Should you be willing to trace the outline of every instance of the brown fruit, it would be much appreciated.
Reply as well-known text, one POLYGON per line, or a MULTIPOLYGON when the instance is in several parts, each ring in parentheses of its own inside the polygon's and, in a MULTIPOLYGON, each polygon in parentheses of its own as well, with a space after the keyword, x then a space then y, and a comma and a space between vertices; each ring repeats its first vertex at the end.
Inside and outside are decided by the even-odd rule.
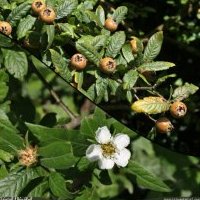
POLYGON ((77 53, 78 54, 74 54, 71 58, 71 65, 74 69, 79 70, 80 70, 84 69, 87 65, 87 60, 84 55, 77 53))
POLYGON ((157 131, 160 133, 167 133, 171 132, 174 128, 171 122, 168 118, 164 117, 160 117, 162 118, 159 118, 156 122, 155 126, 157 131))
POLYGON ((116 64, 115 60, 109 57, 104 57, 106 58, 101 59, 99 64, 101 71, 107 74, 109 74, 113 73, 116 69, 116 64))
POLYGON ((31 7, 32 7, 32 10, 36 13, 38 13, 42 11, 42 10, 46 8, 46 7, 45 3, 41 0, 34 0, 31 7))
POLYGON ((10 35, 12 31, 12 27, 11 26, 8 22, 2 21, 0 21, 0 32, 4 33, 6 35, 10 35))
POLYGON ((51 8, 46 7, 48 8, 43 9, 39 14, 41 21, 46 22, 44 23, 50 24, 55 20, 56 16, 56 15, 55 11, 51 8))
POLYGON ((170 114, 175 118, 180 118, 185 116, 187 112, 187 107, 183 102, 177 101, 175 102, 172 104, 171 103, 170 110, 170 114))
POLYGON ((104 27, 108 30, 112 32, 116 31, 118 27, 118 24, 111 18, 107 18, 105 22, 104 27))

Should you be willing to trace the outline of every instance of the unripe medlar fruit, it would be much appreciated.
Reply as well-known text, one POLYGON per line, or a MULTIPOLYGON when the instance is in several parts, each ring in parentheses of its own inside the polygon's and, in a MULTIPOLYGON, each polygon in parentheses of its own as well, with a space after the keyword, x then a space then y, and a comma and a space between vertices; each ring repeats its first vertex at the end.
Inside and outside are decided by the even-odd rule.
POLYGON ((101 59, 99 64, 101 71, 107 74, 109 74, 113 73, 116 69, 116 64, 115 60, 109 57, 104 57, 106 58, 101 59))
POLYGON ((46 7, 45 3, 41 0, 34 0, 31 7, 32 7, 32 10, 36 13, 40 13, 43 9, 47 8, 46 7))
POLYGON ((160 133, 167 133, 171 132, 174 128, 174 127, 169 119, 165 117, 160 117, 162 118, 159 118, 156 122, 155 126, 157 131, 160 133))
POLYGON ((137 41, 135 37, 130 41, 131 47, 133 54, 137 54, 138 50, 137 43, 137 41))
POLYGON ((175 102, 172 104, 171 103, 170 110, 170 114, 175 118, 180 118, 185 116, 187 112, 187 107, 183 102, 177 101, 175 102))
POLYGON ((71 65, 74 69, 79 70, 81 70, 85 68, 87 64, 87 60, 84 55, 77 53, 78 54, 74 54, 71 58, 71 65))
POLYGON ((104 27, 108 30, 112 32, 116 31, 118 27, 118 24, 111 18, 107 18, 105 22, 104 27))
POLYGON ((6 35, 10 35, 12 31, 12 27, 11 26, 8 22, 2 21, 0 21, 0 32, 4 33, 6 35))
POLYGON ((43 9, 39 14, 41 21, 46 22, 44 23, 50 24, 55 20, 56 16, 56 15, 55 11, 51 8, 46 7, 48 8, 43 9))

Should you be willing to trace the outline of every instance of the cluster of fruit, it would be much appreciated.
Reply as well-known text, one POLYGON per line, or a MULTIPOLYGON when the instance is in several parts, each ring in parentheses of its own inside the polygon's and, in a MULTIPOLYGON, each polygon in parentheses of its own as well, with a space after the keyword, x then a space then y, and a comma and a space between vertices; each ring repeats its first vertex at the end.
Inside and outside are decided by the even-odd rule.
MULTIPOLYGON (((39 19, 43 22, 49 24, 53 23, 56 17, 56 15, 55 11, 51 8, 47 7, 45 3, 43 1, 39 0, 35 0, 34 2, 33 0, 32 6, 31 6, 34 13, 38 15, 39 15, 39 19)), ((10 23, 6 21, 0 21, 0 32, 4 33, 6 35, 10 35, 12 31, 12 27, 10 23)))
MULTIPOLYGON (((173 116, 171 117, 177 118, 175 119, 181 118, 185 116, 187 112, 187 107, 184 103, 179 101, 175 101, 175 102, 171 104, 170 109, 170 114, 173 116)), ((155 127, 156 125, 156 130, 160 133, 167 133, 171 132, 174 128, 174 127, 169 119, 165 117, 163 117, 159 118, 156 122, 155 127)))
MULTIPOLYGON (((100 60, 99 65, 101 71, 106 74, 111 74, 115 72, 116 68, 116 62, 113 58, 109 57, 105 57, 100 60)), ((74 69, 79 70, 83 70, 87 65, 87 60, 85 56, 79 53, 75 53, 71 58, 71 65, 74 69)), ((118 26, 118 24, 111 18, 107 18, 109 19, 106 19, 104 26, 106 29, 111 31, 112 32, 116 30, 118 26)), ((134 36, 130 43, 132 49, 132 53, 135 54, 138 52, 137 44, 137 40, 134 36)))
POLYGON ((45 23, 49 24, 53 23, 56 17, 56 15, 55 11, 51 8, 46 6, 46 5, 43 1, 39 0, 34 0, 36 1, 33 1, 32 5, 32 9, 35 14, 39 15, 39 19, 45 23))

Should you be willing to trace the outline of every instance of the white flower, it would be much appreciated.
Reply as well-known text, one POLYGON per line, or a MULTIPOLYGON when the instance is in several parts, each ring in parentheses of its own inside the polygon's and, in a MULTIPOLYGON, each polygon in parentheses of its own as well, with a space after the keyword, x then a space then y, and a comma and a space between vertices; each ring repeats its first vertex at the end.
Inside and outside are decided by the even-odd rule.
POLYGON ((86 151, 86 157, 91 161, 98 161, 99 168, 102 169, 112 169, 114 166, 115 163, 118 166, 124 167, 127 165, 131 155, 130 151, 126 148, 130 143, 130 139, 128 135, 121 133, 119 133, 113 137, 112 137, 110 132, 108 128, 105 126, 97 129, 96 134, 96 141, 100 144, 93 144, 88 147, 86 151))

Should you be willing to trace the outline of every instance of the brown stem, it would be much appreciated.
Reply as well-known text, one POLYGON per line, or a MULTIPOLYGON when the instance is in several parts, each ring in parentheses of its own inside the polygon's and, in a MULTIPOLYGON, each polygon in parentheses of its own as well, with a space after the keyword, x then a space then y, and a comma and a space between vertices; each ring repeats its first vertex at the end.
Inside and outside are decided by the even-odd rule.
POLYGON ((68 106, 65 105, 65 104, 60 98, 49 83, 47 82, 37 69, 34 66, 35 72, 39 78, 48 89, 50 93, 55 100, 58 105, 67 113, 72 120, 76 118, 76 115, 70 110, 68 106))

